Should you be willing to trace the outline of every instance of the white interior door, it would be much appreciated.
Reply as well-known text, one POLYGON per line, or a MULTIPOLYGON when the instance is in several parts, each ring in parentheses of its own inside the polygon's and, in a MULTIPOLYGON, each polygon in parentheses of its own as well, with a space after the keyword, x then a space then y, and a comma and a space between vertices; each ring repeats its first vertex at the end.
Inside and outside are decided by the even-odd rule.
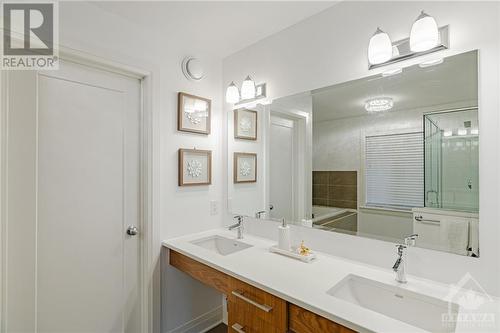
POLYGON ((295 165, 294 148, 295 136, 294 121, 292 120, 275 116, 271 116, 270 132, 269 139, 271 161, 270 166, 269 187, 269 193, 270 203, 273 208, 270 212, 271 218, 284 218, 288 221, 295 221, 295 202, 294 198, 295 188, 294 179, 295 165))
POLYGON ((60 70, 43 72, 23 71, 9 73, 8 82, 9 93, 7 222, 6 315, 4 326, 6 332, 141 332, 140 258, 139 253, 141 237, 128 235, 127 228, 132 225, 140 228, 139 196, 140 186, 139 167, 140 81, 113 73, 67 62, 61 62, 60 70))

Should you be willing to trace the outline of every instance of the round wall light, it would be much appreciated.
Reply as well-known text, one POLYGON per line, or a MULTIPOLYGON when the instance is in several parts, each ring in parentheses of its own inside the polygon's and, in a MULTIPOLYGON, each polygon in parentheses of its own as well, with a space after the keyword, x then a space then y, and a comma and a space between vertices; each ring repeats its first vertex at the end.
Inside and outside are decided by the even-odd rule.
POLYGON ((182 71, 184 75, 188 80, 195 81, 201 81, 204 77, 204 72, 202 64, 200 60, 196 58, 192 57, 187 57, 183 59, 182 64, 182 71))
POLYGON ((429 50, 435 47, 439 44, 439 33, 438 26, 434 18, 422 11, 413 24, 411 29, 410 36, 410 47, 411 51, 416 52, 421 52, 429 50))
POLYGON ((391 59, 393 55, 393 46, 388 34, 383 31, 379 27, 370 39, 368 49, 368 59, 370 64, 374 65, 383 63, 391 59))

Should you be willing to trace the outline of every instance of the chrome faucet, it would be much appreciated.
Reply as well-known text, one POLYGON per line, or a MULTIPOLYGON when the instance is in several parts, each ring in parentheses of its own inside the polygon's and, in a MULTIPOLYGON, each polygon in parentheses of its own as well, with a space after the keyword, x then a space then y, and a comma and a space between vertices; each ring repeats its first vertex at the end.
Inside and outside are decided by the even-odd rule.
POLYGON ((403 257, 404 257, 404 250, 407 246, 402 244, 398 244, 396 245, 397 249, 397 252, 398 256, 392 268, 395 273, 396 271, 396 281, 400 283, 405 283, 407 282, 406 277, 406 262, 403 257))
POLYGON ((229 226, 228 229, 231 230, 237 229, 237 239, 243 239, 243 221, 244 217, 242 215, 238 215, 233 217, 235 218, 233 219, 237 219, 237 223, 234 224, 229 226))
POLYGON ((257 219, 261 219, 262 217, 266 212, 265 210, 261 210, 263 211, 259 211, 255 214, 255 218, 257 219))
POLYGON ((416 240, 419 234, 413 234, 404 238, 404 244, 396 244, 397 252, 398 257, 392 268, 395 273, 396 271, 396 281, 400 283, 407 283, 406 274, 406 260, 405 249, 412 246, 415 246, 416 240))

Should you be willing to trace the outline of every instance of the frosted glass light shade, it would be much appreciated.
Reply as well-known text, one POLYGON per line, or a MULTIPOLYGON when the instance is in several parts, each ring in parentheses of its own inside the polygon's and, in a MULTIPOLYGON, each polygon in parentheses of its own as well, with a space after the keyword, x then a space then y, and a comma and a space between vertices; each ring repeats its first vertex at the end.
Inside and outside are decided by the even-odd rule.
POLYGON ((410 36, 410 47, 411 51, 416 52, 421 52, 429 50, 437 46, 439 42, 439 32, 437 24, 434 18, 430 16, 422 11, 412 26, 410 36))
POLYGON ((384 32, 378 27, 376 31, 370 39, 368 49, 368 59, 370 64, 374 65, 383 63, 391 59, 393 54, 393 50, 392 43, 390 39, 388 34, 384 32))
POLYGON ((250 99, 254 99, 256 95, 256 89, 254 81, 252 80, 250 76, 247 76, 243 82, 242 84, 241 91, 241 98, 244 100, 250 99))
POLYGON ((240 94, 238 88, 235 84, 234 82, 231 82, 226 91, 226 101, 227 103, 231 103, 233 104, 239 102, 240 98, 240 94))

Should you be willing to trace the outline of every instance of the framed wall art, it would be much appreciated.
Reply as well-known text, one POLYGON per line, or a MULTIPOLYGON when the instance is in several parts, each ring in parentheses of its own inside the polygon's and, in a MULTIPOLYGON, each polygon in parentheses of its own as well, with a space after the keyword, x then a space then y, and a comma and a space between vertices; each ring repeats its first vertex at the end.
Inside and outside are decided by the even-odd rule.
POLYGON ((186 186, 209 185, 211 184, 212 172, 212 151, 208 150, 188 149, 179 149, 178 154, 178 168, 179 172, 178 177, 178 182, 179 186, 186 186))
POLYGON ((235 152, 233 159, 233 173, 234 183, 252 183, 257 181, 257 154, 251 153, 235 152))
POLYGON ((257 140, 257 123, 258 117, 256 111, 245 109, 241 109, 237 110, 234 110, 234 138, 238 139, 249 140, 257 140))
POLYGON ((211 100, 203 97, 196 96, 181 92, 178 92, 178 130, 181 131, 209 135, 211 131, 211 100))

